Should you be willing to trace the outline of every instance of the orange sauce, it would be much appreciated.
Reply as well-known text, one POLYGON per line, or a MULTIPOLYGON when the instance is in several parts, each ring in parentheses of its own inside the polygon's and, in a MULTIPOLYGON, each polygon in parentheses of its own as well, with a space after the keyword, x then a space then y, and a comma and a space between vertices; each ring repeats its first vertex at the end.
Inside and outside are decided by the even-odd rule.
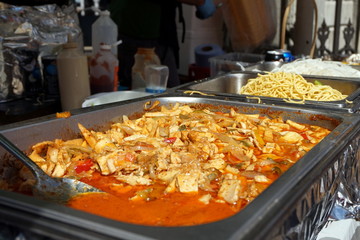
POLYGON ((166 194, 163 193, 165 186, 158 184, 150 186, 131 186, 127 185, 112 187, 112 183, 121 183, 111 176, 100 176, 100 174, 94 174, 94 177, 82 179, 85 182, 105 191, 107 193, 91 193, 77 196, 68 202, 68 206, 76 209, 81 210, 115 220, 142 225, 161 226, 184 226, 202 224, 217 221, 234 215, 244 207, 246 203, 234 205, 212 201, 206 204, 198 200, 200 196, 206 194, 205 192, 193 193, 180 193, 178 192, 166 194), (151 188, 155 189, 149 195, 150 200, 141 199, 131 200, 131 198, 137 194, 135 192, 151 188))

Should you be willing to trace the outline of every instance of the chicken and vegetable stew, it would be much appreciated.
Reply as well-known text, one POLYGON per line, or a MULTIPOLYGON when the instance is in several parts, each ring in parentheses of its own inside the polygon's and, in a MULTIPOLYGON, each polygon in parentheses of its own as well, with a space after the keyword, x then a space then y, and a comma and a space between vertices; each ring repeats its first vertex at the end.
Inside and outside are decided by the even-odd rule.
POLYGON ((113 123, 109 129, 104 131, 97 131, 86 128, 79 122, 80 138, 68 140, 59 139, 39 143, 33 146, 29 157, 51 176, 58 177, 73 177, 97 187, 107 193, 90 193, 77 196, 69 202, 68 206, 117 220, 136 224, 156 226, 181 226, 201 224, 220 220, 236 214, 255 198, 313 147, 329 134, 330 130, 314 125, 304 124, 278 118, 271 118, 258 114, 244 114, 232 109, 226 112, 209 110, 210 108, 197 108, 184 104, 174 104, 170 106, 159 106, 156 110, 146 111, 140 118, 132 119, 124 115, 121 122, 113 123))

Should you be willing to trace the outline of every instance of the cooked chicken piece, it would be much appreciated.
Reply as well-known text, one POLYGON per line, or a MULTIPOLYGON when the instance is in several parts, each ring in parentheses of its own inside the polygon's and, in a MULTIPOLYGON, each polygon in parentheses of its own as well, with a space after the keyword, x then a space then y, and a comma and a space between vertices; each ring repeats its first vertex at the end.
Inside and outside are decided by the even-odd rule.
POLYGON ((249 150, 244 151, 245 155, 246 156, 250 159, 251 159, 255 161, 256 161, 256 157, 254 154, 254 150, 252 149, 247 149, 249 150), (253 159, 254 157, 255 159, 253 159))
POLYGON ((248 171, 253 171, 255 168, 255 164, 251 164, 247 166, 245 170, 248 171))
POLYGON ((120 144, 123 142, 124 134, 122 132, 112 129, 114 130, 109 131, 109 136, 112 142, 119 144, 120 144))
POLYGON ((135 185, 148 185, 152 184, 151 178, 150 180, 147 176, 137 176, 132 174, 128 175, 125 175, 119 174, 116 178, 121 181, 123 181, 129 184, 134 186, 135 185))
POLYGON ((179 126, 177 125, 173 125, 169 126, 169 136, 173 137, 171 136, 175 135, 173 134, 179 131, 179 126))
POLYGON ((43 141, 45 142, 41 142, 36 144, 32 146, 32 149, 38 153, 42 152, 45 149, 49 146, 53 146, 54 144, 54 142, 48 141, 43 141))
POLYGON ((239 193, 241 189, 241 184, 240 186, 241 181, 237 179, 224 179, 219 190, 218 195, 219 197, 224 199, 227 202, 231 204, 233 204, 237 202, 239 198, 239 193))
POLYGON ((85 154, 86 153, 79 153, 74 156, 71 152, 72 151, 67 151, 67 149, 65 148, 60 148, 59 151, 58 156, 57 154, 58 159, 58 163, 60 163, 67 167, 74 161, 77 161, 78 159, 82 159, 89 155, 85 154))
POLYGON ((191 131, 188 133, 188 137, 193 143, 198 142, 213 142, 215 139, 212 133, 207 132, 191 131))
POLYGON ((329 131, 316 131, 310 136, 317 138, 317 139, 321 139, 324 138, 328 133, 329 135, 329 131))
POLYGON ((303 125, 290 120, 287 120, 286 123, 298 130, 302 131, 306 129, 306 126, 303 125))
POLYGON ((82 138, 80 138, 76 139, 68 140, 62 143, 62 145, 66 146, 67 145, 71 145, 69 146, 73 145, 82 146, 82 145, 84 141, 82 138))
POLYGON ((48 175, 52 176, 52 173, 55 167, 55 164, 49 161, 48 160, 47 164, 43 164, 40 166, 42 170, 48 174, 48 175))
POLYGON ((78 126, 83 136, 91 148, 94 148, 97 142, 97 141, 92 132, 86 129, 82 124, 78 123, 78 126))
POLYGON ((177 179, 175 178, 173 178, 173 179, 168 185, 165 190, 165 193, 170 193, 175 192, 176 188, 176 183, 177 179))
POLYGON ((183 161, 182 160, 178 153, 172 152, 171 151, 170 158, 170 162, 174 164, 179 164, 183 161))
POLYGON ((265 146, 264 146, 262 150, 264 154, 265 153, 271 153, 275 150, 276 146, 276 145, 275 143, 267 142, 265 146))
MULTIPOLYGON (((167 170, 169 168, 169 164, 167 160, 167 159, 162 158, 158 158, 156 164, 157 162, 156 167, 157 165, 157 171, 167 170)), ((173 152, 172 155, 174 154, 173 152)))
POLYGON ((30 159, 35 162, 38 163, 46 162, 46 159, 40 156, 37 151, 33 151, 29 156, 30 159))
POLYGON ((157 174, 157 178, 162 181, 166 183, 170 183, 176 176, 176 175, 180 173, 180 169, 176 169, 172 168, 174 169, 168 169, 167 171, 163 171, 157 174))
POLYGON ((192 173, 189 173, 185 174, 178 174, 176 177, 176 184, 180 192, 185 193, 194 192, 198 192, 198 174, 192 173))
POLYGON ((207 162, 203 164, 203 168, 206 169, 214 168, 219 170, 223 170, 227 165, 225 161, 221 158, 214 158, 216 159, 212 159, 207 162))
POLYGON ((104 175, 108 175, 114 173, 116 170, 114 159, 114 154, 112 153, 110 154, 98 157, 96 160, 100 168, 102 174, 104 175))
POLYGON ((104 151, 115 150, 116 148, 116 147, 111 141, 109 138, 104 138, 100 140, 95 144, 94 148, 95 152, 100 153, 104 151))
POLYGON ((280 132, 281 136, 282 135, 279 139, 280 142, 295 143, 297 143, 303 140, 303 138, 299 133, 290 131, 283 131, 285 132, 280 132))
POLYGON ((265 142, 274 142, 273 133, 273 131, 272 130, 267 128, 268 129, 265 129, 263 138, 265 142))
POLYGON ((253 129, 252 134, 255 145, 260 149, 264 148, 265 142, 262 135, 261 135, 259 130, 257 129, 253 129))
POLYGON ((269 128, 276 132, 280 132, 285 130, 289 130, 290 128, 291 127, 287 124, 285 123, 270 123, 269 126, 269 128))
POLYGON ((51 173, 52 177, 60 177, 64 176, 66 169, 66 167, 61 164, 57 163, 59 164, 56 164, 56 165, 52 174, 51 173))
POLYGON ((238 174, 239 172, 240 171, 236 168, 232 167, 229 165, 228 164, 224 170, 229 173, 234 174, 238 174))
POLYGON ((193 112, 193 110, 189 105, 185 105, 180 107, 181 113, 182 114, 184 115, 189 113, 193 112))
POLYGON ((206 194, 202 196, 199 198, 199 201, 205 204, 209 204, 210 201, 212 197, 210 194, 206 194))
POLYGON ((254 176, 254 180, 257 182, 265 183, 269 183, 272 181, 265 176, 261 174, 258 175, 254 176))
POLYGON ((146 135, 140 134, 135 134, 124 138, 124 141, 132 141, 142 139, 146 139, 147 137, 146 135))

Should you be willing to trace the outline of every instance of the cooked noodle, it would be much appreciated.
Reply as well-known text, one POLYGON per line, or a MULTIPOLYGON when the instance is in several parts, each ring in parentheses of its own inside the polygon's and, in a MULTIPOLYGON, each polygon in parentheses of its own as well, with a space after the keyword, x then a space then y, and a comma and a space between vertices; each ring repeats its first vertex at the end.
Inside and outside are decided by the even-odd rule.
POLYGON ((280 72, 275 73, 259 74, 257 78, 249 79, 247 84, 242 87, 239 92, 241 94, 245 94, 259 96, 275 97, 284 99, 291 102, 295 102, 290 99, 297 99, 302 101, 298 102, 297 100, 296 103, 301 103, 306 100, 321 101, 333 101, 345 99, 347 96, 327 85, 316 85, 312 83, 308 82, 300 75, 292 73, 280 72))

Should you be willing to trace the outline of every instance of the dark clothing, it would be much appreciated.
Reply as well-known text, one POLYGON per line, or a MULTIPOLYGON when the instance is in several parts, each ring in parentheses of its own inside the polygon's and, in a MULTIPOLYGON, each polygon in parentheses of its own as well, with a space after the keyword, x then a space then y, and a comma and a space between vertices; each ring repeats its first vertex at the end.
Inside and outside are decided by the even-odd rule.
POLYGON ((110 4, 111 17, 117 25, 119 29, 120 34, 139 39, 157 39, 160 37, 160 33, 161 13, 162 9, 161 5, 155 2, 147 0, 113 0, 110 4))
POLYGON ((179 4, 176 0, 113 0, 110 4, 111 17, 118 26, 119 33, 119 37, 123 42, 119 47, 118 53, 119 57, 119 80, 121 86, 131 87, 131 69, 134 63, 134 56, 138 48, 154 48, 163 65, 167 65, 169 69, 168 87, 173 87, 180 84, 177 71, 179 63, 179 47, 177 34, 176 17, 176 10, 179 4))

